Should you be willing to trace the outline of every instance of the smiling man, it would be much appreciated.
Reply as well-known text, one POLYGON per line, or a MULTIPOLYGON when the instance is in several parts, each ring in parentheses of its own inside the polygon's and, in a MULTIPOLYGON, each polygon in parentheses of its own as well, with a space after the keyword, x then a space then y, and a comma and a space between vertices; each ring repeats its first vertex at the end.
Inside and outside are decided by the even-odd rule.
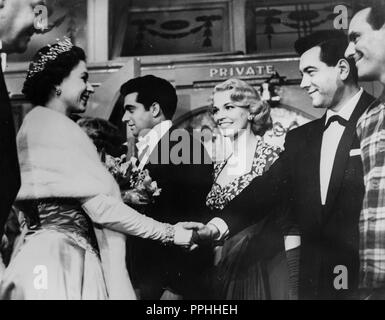
MULTIPOLYGON (((359 120, 357 126, 357 132, 360 140, 361 156, 363 162, 365 182, 365 194, 360 219, 360 286, 362 290, 362 298, 373 299, 385 299, 385 219, 384 215, 385 209, 385 89, 382 94, 368 109, 359 120)), ((370 81, 378 81, 385 87, 385 5, 383 1, 374 1, 372 6, 359 11, 352 18, 349 28, 349 45, 345 53, 347 57, 355 58, 359 79, 370 81)))
MULTIPOLYGON (((194 159, 194 152, 200 151, 200 155, 207 159, 203 145, 185 130, 174 127, 171 120, 177 108, 177 96, 175 88, 167 80, 151 75, 131 79, 121 86, 120 92, 124 99, 124 108, 125 112, 122 120, 139 140, 136 145, 140 168, 148 169, 151 177, 161 189, 160 197, 156 197, 154 202, 145 207, 144 214, 163 222, 196 221, 203 221, 208 214, 208 209, 205 205, 205 199, 211 187, 212 165, 203 161, 197 163, 194 159), (187 161, 181 163, 174 161, 175 151, 179 142, 188 154, 187 161)), ((133 260, 133 283, 142 299, 202 299, 207 293, 205 287, 204 280, 211 258, 210 250, 200 248, 190 253, 186 252, 179 248, 167 247, 142 239, 132 239, 133 260)))
MULTIPOLYGON (((299 276, 299 299, 348 299, 357 297, 359 261, 358 254, 358 222, 364 194, 364 185, 358 138, 355 131, 357 120, 367 108, 374 98, 358 87, 354 62, 344 58, 347 41, 345 33, 337 31, 321 31, 300 39, 295 44, 296 51, 300 54, 300 71, 302 75, 301 87, 307 91, 311 98, 313 107, 326 109, 324 116, 288 132, 285 139, 284 150, 270 168, 259 179, 255 179, 243 190, 242 201, 246 203, 254 203, 256 209, 267 212, 277 204, 281 204, 289 209, 288 222, 284 225, 289 225, 293 222, 298 225, 301 238, 299 276)), ((231 211, 225 208, 220 216, 230 236, 238 230, 239 226, 231 211)), ((212 238, 213 234, 203 228, 199 232, 201 238, 212 238)))
MULTIPOLYGON (((312 243, 313 251, 319 256, 309 259, 312 255, 311 251, 304 253, 306 263, 311 267, 302 271, 302 279, 305 274, 309 288, 317 283, 316 298, 353 298, 357 291, 358 279, 358 220, 362 202, 364 188, 362 166, 359 155, 358 142, 355 131, 356 122, 373 99, 357 85, 357 71, 353 60, 344 58, 344 52, 347 46, 346 36, 342 32, 336 31, 329 32, 319 32, 299 40, 295 44, 297 52, 301 55, 299 68, 302 75, 301 88, 305 89, 311 98, 313 107, 326 109, 325 116, 299 129, 304 132, 303 139, 310 141, 309 136, 313 136, 312 161, 316 161, 317 165, 314 172, 307 171, 307 178, 311 177, 318 182, 319 197, 314 196, 314 201, 319 204, 319 211, 321 223, 318 231, 309 237, 312 243), (347 273, 347 279, 346 288, 336 288, 334 284, 335 268, 341 266, 346 267, 347 273), (316 38, 330 39, 320 41, 316 38)), ((311 210, 312 215, 305 219, 317 221, 317 210, 311 210)), ((304 164, 303 170, 309 170, 314 164, 304 164)))
POLYGON ((349 45, 345 53, 346 57, 354 58, 360 80, 373 81, 379 81, 385 86, 385 24, 385 5, 378 1, 378 6, 365 8, 354 15, 349 26, 349 45))

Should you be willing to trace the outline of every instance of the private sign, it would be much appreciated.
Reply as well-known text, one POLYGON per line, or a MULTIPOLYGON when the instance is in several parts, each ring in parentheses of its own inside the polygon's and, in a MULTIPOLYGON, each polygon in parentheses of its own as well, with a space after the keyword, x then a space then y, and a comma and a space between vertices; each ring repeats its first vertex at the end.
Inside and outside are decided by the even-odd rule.
POLYGON ((274 74, 274 65, 261 65, 249 64, 247 65, 227 66, 223 66, 209 69, 209 74, 210 78, 219 78, 240 77, 259 77, 268 76, 274 74))

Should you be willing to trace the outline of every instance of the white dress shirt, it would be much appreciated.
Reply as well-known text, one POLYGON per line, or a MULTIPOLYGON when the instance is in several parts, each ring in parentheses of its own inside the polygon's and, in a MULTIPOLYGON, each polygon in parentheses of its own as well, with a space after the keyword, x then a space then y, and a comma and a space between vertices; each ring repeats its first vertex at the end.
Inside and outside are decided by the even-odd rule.
POLYGON ((4 73, 7 65, 7 55, 6 53, 1 51, 3 49, 2 40, 0 40, 0 50, 1 66, 2 70, 4 73))
MULTIPOLYGON (((324 131, 322 140, 320 162, 320 179, 321 201, 323 206, 326 202, 326 199, 330 180, 334 162, 336 153, 340 140, 345 129, 345 127, 340 124, 336 121, 335 121, 330 124, 328 128, 324 131)), ((335 112, 332 110, 328 109, 326 113, 325 125, 330 117, 334 115, 340 116, 348 121, 356 106, 362 94, 363 90, 362 87, 354 96, 345 103, 339 112, 335 112)))
POLYGON ((147 162, 152 152, 163 136, 168 132, 172 125, 172 122, 169 120, 165 120, 153 127, 145 136, 139 137, 138 141, 136 145, 138 152, 140 158, 139 169, 143 169, 147 162), (143 151, 144 153, 142 157, 143 151))

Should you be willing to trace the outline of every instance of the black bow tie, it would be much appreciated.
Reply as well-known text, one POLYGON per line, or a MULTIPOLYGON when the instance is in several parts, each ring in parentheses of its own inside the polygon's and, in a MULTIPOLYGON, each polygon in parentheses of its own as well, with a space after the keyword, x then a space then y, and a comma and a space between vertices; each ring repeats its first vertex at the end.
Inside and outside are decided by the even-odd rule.
POLYGON ((336 121, 342 126, 347 126, 348 122, 347 120, 342 117, 338 115, 332 115, 328 120, 324 128, 324 131, 329 127, 331 123, 336 121))

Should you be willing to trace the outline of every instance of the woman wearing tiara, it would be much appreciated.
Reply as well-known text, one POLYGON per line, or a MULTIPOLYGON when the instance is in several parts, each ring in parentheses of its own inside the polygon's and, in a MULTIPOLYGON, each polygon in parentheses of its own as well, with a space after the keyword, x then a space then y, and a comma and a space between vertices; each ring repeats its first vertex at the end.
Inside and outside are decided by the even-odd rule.
POLYGON ((26 215, 28 223, 28 231, 16 249, 0 283, 0 299, 136 299, 125 265, 125 234, 133 235, 189 247, 193 231, 184 229, 181 224, 173 225, 164 224, 142 215, 122 203, 118 186, 101 162, 96 149, 92 142, 80 127, 68 117, 72 113, 84 112, 93 87, 89 84, 84 51, 66 39, 40 49, 29 68, 23 91, 27 99, 36 105, 25 118, 17 137, 17 142, 22 184, 16 202, 26 215))

